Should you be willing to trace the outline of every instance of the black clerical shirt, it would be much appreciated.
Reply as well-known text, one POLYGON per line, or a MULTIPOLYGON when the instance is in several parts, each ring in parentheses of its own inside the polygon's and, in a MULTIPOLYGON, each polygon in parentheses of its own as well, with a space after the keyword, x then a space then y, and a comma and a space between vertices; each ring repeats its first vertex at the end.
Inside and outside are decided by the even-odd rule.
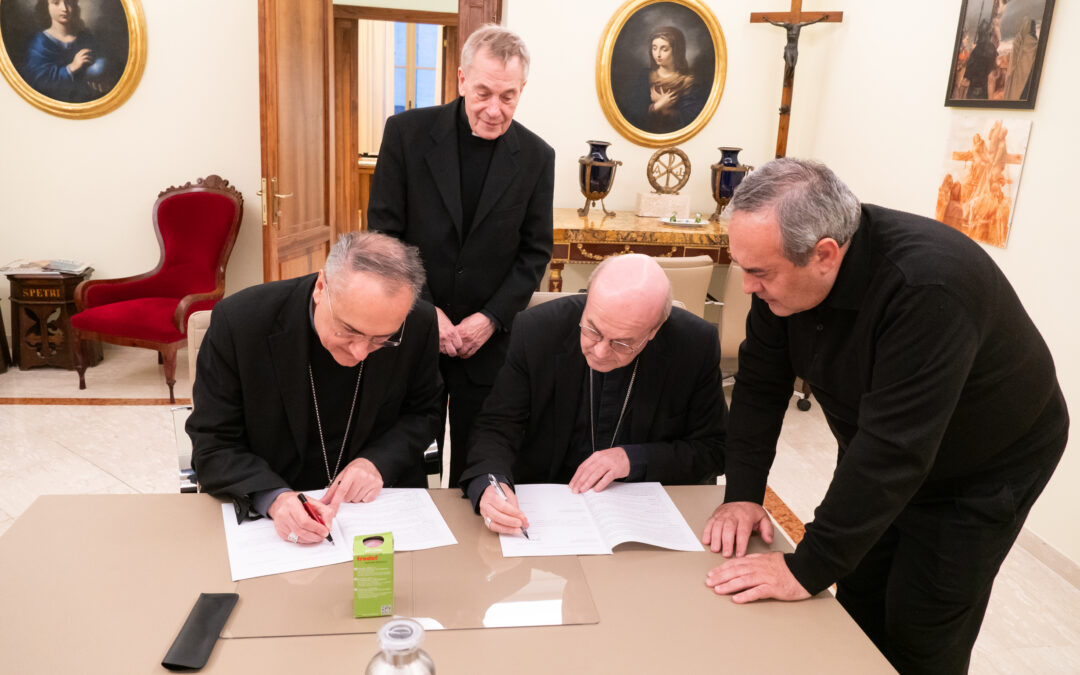
MULTIPOLYGON (((347 427, 351 428, 350 413, 354 418, 359 407, 359 393, 356 388, 360 372, 360 364, 350 367, 341 366, 322 344, 314 324, 314 300, 309 303, 309 362, 315 390, 318 397, 318 419, 315 413, 315 402, 309 392, 308 397, 312 401, 306 448, 303 453, 294 457, 283 473, 290 474, 296 470, 298 478, 290 488, 300 491, 321 489, 328 486, 327 465, 331 474, 335 474, 335 463, 339 473, 349 461, 346 457, 337 458, 343 453, 344 435, 347 427), (322 439, 325 443, 326 455, 324 459, 319 425, 317 419, 321 422, 322 439), (356 394, 356 406, 352 405, 356 394)), ((261 515, 268 515, 268 509, 278 495, 288 490, 282 488, 257 492, 253 496, 253 509, 261 515)))
POLYGON ((485 139, 473 134, 464 106, 464 99, 460 97, 457 127, 458 155, 463 218, 461 240, 467 239, 472 226, 476 211, 487 175, 495 145, 498 139, 485 139))
MULTIPOLYGON (((568 484, 581 464, 591 456, 594 446, 590 439, 590 432, 595 431, 595 447, 597 451, 622 446, 630 463, 630 470, 624 481, 639 481, 645 477, 647 466, 647 450, 642 444, 622 443, 629 435, 633 417, 633 390, 627 400, 628 389, 631 385, 635 360, 627 365, 602 374, 586 367, 579 397, 579 402, 568 449, 556 476, 557 482, 568 484), (590 421, 589 395, 590 391, 590 372, 593 379, 592 385, 593 401, 592 411, 594 425, 590 421), (619 422, 625 400, 627 409, 619 422)), ((477 505, 489 482, 486 476, 478 476, 469 483, 466 494, 473 504, 477 505)), ((509 482, 500 474, 495 477, 502 482, 509 482)))
POLYGON ((725 501, 762 501, 783 416, 796 374, 809 382, 839 446, 839 461, 830 486, 795 553, 785 556, 792 574, 809 593, 817 593, 852 570, 908 503, 943 498, 972 483, 1052 465, 1066 442, 1068 418, 1049 350, 1002 272, 979 246, 958 232, 932 220, 864 204, 860 223, 829 296, 816 308, 783 318, 773 315, 764 301, 753 298, 733 396, 725 455, 727 482, 725 501))

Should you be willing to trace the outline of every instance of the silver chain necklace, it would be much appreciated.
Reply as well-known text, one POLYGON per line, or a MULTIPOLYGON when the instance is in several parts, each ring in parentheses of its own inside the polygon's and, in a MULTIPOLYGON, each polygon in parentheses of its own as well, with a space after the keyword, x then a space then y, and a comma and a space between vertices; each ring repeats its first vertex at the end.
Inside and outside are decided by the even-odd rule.
POLYGON ((361 360, 356 385, 341 447, 332 475, 329 467, 328 456, 321 421, 314 380, 310 361, 308 365, 309 379, 311 386, 315 410, 316 421, 328 480, 327 487, 331 485, 338 473, 346 445, 360 385, 364 364, 361 360))
MULTIPOLYGON (((625 398, 608 448, 613 447, 629 401, 636 377, 639 361, 635 359, 634 366, 625 398)), ((590 419, 590 440, 593 454, 596 452, 595 439, 594 402, 593 379, 593 370, 590 366, 589 371, 589 397, 590 419)))

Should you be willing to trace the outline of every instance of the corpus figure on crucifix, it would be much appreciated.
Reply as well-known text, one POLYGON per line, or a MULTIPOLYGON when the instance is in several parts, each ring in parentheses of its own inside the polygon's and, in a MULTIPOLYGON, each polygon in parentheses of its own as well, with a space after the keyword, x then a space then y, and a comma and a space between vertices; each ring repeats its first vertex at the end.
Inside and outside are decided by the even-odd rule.
POLYGON ((774 21, 767 16, 763 17, 764 21, 776 26, 784 28, 787 33, 787 42, 784 50, 785 78, 789 72, 793 74, 798 56, 798 41, 802 27, 816 23, 828 19, 828 13, 816 19, 799 23, 780 22, 774 21))
POLYGON ((787 12, 751 13, 751 23, 768 23, 785 29, 787 33, 787 41, 784 51, 785 66, 776 151, 776 158, 785 157, 787 140, 795 68, 798 56, 798 40, 803 27, 820 22, 837 23, 842 21, 843 12, 802 12, 802 0, 791 0, 791 11, 787 12))

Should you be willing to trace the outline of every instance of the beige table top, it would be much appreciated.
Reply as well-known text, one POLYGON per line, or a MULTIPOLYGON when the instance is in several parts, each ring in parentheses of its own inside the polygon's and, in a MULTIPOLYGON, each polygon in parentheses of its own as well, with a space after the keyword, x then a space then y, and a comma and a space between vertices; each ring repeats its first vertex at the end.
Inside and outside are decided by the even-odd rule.
MULTIPOLYGON (((0 662, 5 673, 162 673, 161 660, 199 592, 230 592, 236 587, 229 574, 219 501, 206 495, 51 495, 39 498, 0 539, 0 662)), ((610 556, 581 556, 580 561, 600 618, 599 623, 567 626, 429 631, 425 646, 441 673, 619 673, 670 672, 783 673, 818 672, 867 674, 894 672, 830 594, 794 604, 766 602, 737 606, 703 586, 704 574, 723 559, 716 554, 675 552, 627 543, 610 556)), ((203 673, 359 673, 378 648, 373 634, 220 639, 203 673)), ((488 534, 458 490, 434 490, 431 495, 462 546, 489 546, 488 534)), ((722 487, 669 487, 673 499, 696 532, 722 497, 722 487)), ((454 547, 400 555, 455 555, 454 547)), ((442 582, 452 585, 461 575, 449 564, 442 582)))

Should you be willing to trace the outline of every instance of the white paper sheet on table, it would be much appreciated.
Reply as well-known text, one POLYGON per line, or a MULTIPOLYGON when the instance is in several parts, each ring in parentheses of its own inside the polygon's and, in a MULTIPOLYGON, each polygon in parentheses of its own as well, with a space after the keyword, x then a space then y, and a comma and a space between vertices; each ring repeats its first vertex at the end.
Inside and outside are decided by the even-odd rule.
POLYGON ((661 484, 654 483, 614 483, 601 492, 572 493, 567 485, 545 484, 516 485, 515 489, 519 505, 529 520, 529 540, 519 535, 499 535, 504 557, 605 554, 611 554, 615 545, 632 541, 680 551, 702 551, 703 547, 661 484))
MULTIPOLYGON (((325 541, 318 544, 302 545, 289 543, 278 536, 270 519, 263 519, 237 524, 233 504, 225 503, 222 508, 232 579, 237 580, 351 561, 353 536, 393 531, 395 551, 417 550, 456 544, 456 539, 425 489, 388 488, 381 491, 377 499, 372 503, 342 504, 330 528, 335 544, 325 541)), ((324 490, 304 492, 310 499, 322 498, 324 490)))

